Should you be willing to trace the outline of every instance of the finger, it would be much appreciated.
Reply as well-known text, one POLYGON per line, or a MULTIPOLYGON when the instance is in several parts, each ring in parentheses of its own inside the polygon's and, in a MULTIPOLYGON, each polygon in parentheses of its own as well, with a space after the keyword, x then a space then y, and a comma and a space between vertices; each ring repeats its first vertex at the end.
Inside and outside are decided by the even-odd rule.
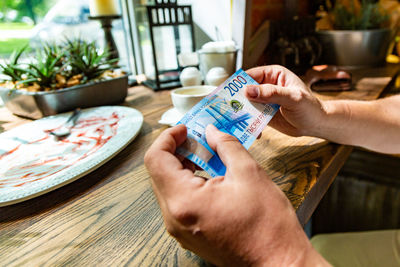
POLYGON ((291 86, 297 86, 301 87, 304 86, 304 83, 299 77, 289 70, 282 66, 276 65, 270 65, 268 66, 264 66, 250 69, 245 72, 250 75, 255 80, 260 84, 271 84, 280 86, 284 87, 291 86))
POLYGON ((186 140, 187 136, 187 130, 185 125, 179 124, 181 125, 178 125, 168 129, 161 133, 161 134, 155 141, 152 145, 150 149, 155 148, 171 153, 175 153, 177 147, 179 146, 186 140))
POLYGON ((298 129, 292 125, 285 119, 283 117, 279 110, 267 125, 285 134, 292 136, 300 136, 300 133, 298 129))
POLYGON ((195 169, 198 171, 204 171, 204 169, 203 169, 199 166, 195 164, 195 169))
POLYGON ((153 180, 155 186, 157 187, 160 194, 166 196, 166 197, 171 194, 175 194, 181 190, 188 190, 193 184, 187 180, 196 179, 192 171, 185 168, 180 160, 174 155, 176 148, 186 140, 186 128, 183 124, 164 131, 160 136, 159 136, 146 153, 144 161, 147 168, 153 180))
POLYGON ((257 67, 246 70, 246 73, 250 75, 256 82, 262 84, 267 83, 271 84, 284 86, 285 84, 286 78, 285 80, 286 75, 295 75, 290 71, 283 66, 275 65, 267 65, 269 66, 265 66, 257 67))
POLYGON ((275 74, 274 70, 272 66, 260 66, 262 67, 257 67, 246 70, 246 73, 250 75, 256 82, 261 84, 263 83, 267 83, 276 84, 277 80, 277 76, 273 74, 275 74))
POLYGON ((230 170, 236 172, 241 169, 242 164, 249 160, 253 160, 250 155, 247 151, 240 143, 236 138, 228 134, 222 132, 217 129, 214 125, 211 124, 206 127, 206 136, 207 142, 212 149, 217 152, 218 155, 229 171, 230 170))
POLYGON ((287 87, 283 87, 275 85, 269 84, 264 84, 260 85, 249 85, 246 87, 245 94, 249 100, 261 103, 271 103, 278 104, 286 108, 292 107, 298 104, 302 97, 302 94, 300 90, 287 87))
POLYGON ((155 141, 148 150, 145 155, 144 160, 146 166, 153 178, 157 179, 160 175, 158 174, 163 171, 165 165, 174 170, 183 170, 183 167, 179 158, 174 155, 176 148, 184 142, 187 134, 185 125, 180 125, 164 131, 155 141))
POLYGON ((193 172, 197 171, 196 170, 195 164, 189 160, 185 158, 184 160, 183 158, 182 164, 184 168, 188 169, 193 172))
POLYGON ((185 168, 192 170, 194 169, 194 171, 197 170, 203 170, 203 169, 194 163, 183 156, 179 154, 176 154, 176 156, 182 163, 185 168))
POLYGON ((183 156, 179 154, 175 154, 175 155, 182 163, 185 168, 195 171, 198 170, 202 171, 203 169, 194 163, 183 156))
POLYGON ((179 161, 183 162, 185 159, 185 157, 179 154, 175 154, 175 155, 178 159, 179 161))

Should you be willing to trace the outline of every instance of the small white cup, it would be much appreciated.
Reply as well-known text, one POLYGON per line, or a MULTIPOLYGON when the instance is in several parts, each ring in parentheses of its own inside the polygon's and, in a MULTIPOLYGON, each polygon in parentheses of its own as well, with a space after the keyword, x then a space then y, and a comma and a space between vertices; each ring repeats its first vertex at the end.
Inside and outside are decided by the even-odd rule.
POLYGON ((171 91, 171 96, 172 102, 177 111, 183 114, 187 113, 188 111, 202 99, 217 88, 214 86, 198 85, 200 86, 194 86, 182 87, 171 91))

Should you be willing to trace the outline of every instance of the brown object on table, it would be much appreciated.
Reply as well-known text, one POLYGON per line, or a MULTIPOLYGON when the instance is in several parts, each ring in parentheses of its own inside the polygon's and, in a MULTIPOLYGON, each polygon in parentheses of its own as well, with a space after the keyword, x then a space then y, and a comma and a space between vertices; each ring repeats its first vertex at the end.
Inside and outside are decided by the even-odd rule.
POLYGON ((336 66, 320 65, 322 66, 315 66, 307 71, 305 77, 305 82, 312 90, 317 91, 343 91, 350 90, 352 85, 351 82, 351 74, 345 71, 340 69, 336 66))
MULTIPOLYGON (((143 128, 135 140, 106 164, 72 183, 41 196, 12 206, 0 208, 0 263, 5 266, 27 265, 31 266, 44 265, 119 265, 142 266, 164 265, 169 266, 204 266, 204 261, 195 255, 181 248, 179 244, 168 235, 165 229, 157 201, 152 191, 148 174, 143 163, 144 153, 161 132, 168 127, 157 124, 162 114, 172 106, 169 91, 155 92, 142 86, 130 88, 128 96, 124 105, 136 108, 144 114, 143 128)), ((296 210, 301 225, 306 223, 353 148, 312 137, 290 137, 267 127, 262 136, 249 150, 260 165, 287 195, 296 210)), ((357 99, 370 100, 378 98, 397 72, 398 66, 390 65, 385 68, 360 70, 352 72, 356 90, 339 92, 315 93, 322 99, 357 99)), ((4 108, 0 108, 0 131, 10 129, 28 121, 14 116, 4 108)))

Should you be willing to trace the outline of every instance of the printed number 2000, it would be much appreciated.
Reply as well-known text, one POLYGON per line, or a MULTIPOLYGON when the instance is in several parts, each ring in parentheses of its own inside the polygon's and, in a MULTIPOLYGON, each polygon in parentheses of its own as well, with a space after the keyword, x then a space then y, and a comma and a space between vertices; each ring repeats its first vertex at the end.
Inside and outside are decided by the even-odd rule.
POLYGON ((236 92, 238 92, 240 88, 241 88, 247 83, 246 79, 239 75, 231 81, 228 85, 224 87, 224 89, 229 91, 232 97, 234 96, 236 92))

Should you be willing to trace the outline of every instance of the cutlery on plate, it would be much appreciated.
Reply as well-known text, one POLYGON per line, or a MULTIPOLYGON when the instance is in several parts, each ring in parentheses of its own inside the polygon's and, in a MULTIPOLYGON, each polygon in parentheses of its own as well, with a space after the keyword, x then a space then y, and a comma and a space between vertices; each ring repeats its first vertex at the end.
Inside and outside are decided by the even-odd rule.
POLYGON ((78 108, 74 110, 72 114, 67 120, 64 124, 57 128, 51 131, 48 133, 54 136, 59 140, 64 138, 71 134, 71 129, 74 127, 81 112, 80 108, 78 108))

